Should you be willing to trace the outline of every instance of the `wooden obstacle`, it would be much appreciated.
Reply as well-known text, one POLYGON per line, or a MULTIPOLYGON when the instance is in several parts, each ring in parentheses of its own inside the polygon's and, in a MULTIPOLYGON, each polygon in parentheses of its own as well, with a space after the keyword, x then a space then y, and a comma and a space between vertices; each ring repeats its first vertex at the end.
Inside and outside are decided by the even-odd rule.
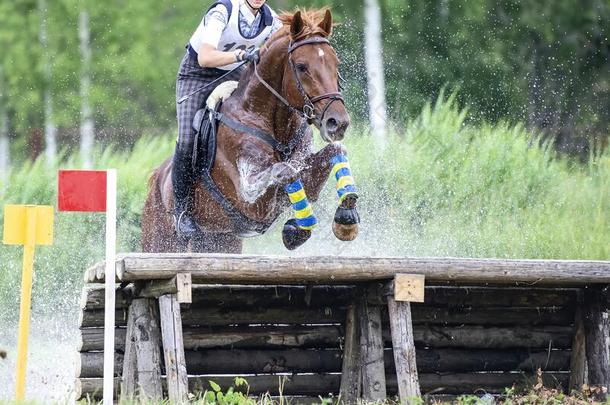
MULTIPOLYGON (((167 394, 172 402, 182 402, 188 394, 210 390, 210 379, 226 389, 236 376, 244 376, 249 383, 248 394, 285 395, 303 402, 319 396, 338 395, 346 404, 362 399, 373 401, 398 394, 402 403, 418 394, 501 393, 506 387, 532 384, 538 369, 542 370, 545 383, 565 389, 578 388, 585 384, 610 387, 610 369, 607 340, 609 336, 606 286, 610 284, 610 262, 338 257, 279 257, 236 255, 173 255, 130 254, 118 256, 116 267, 120 286, 116 295, 116 393, 126 397, 138 394, 157 399, 167 394)), ((77 373, 78 396, 100 397, 102 389, 104 292, 102 287, 104 264, 99 264, 86 271, 81 321, 80 366, 77 373)))

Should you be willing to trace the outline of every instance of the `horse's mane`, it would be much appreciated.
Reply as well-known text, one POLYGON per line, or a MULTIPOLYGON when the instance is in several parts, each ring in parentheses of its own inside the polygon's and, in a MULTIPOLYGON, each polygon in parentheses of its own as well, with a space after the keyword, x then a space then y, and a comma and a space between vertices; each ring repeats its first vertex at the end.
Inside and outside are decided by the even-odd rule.
MULTIPOLYGON (((321 35, 325 37, 330 35, 318 26, 324 18, 325 12, 331 8, 325 7, 318 9, 309 9, 299 8, 294 12, 289 12, 283 11, 277 16, 283 24, 282 28, 272 35, 264 46, 267 49, 277 42, 291 36, 291 25, 297 12, 300 12, 303 23, 303 28, 299 34, 291 40, 297 41, 310 36, 321 35)), ((246 70, 242 74, 239 81, 240 85, 234 94, 242 96, 246 86, 245 86, 250 80, 254 73, 254 65, 250 64, 246 70)))
POLYGON ((328 36, 329 33, 325 32, 322 28, 319 27, 319 23, 323 20, 326 12, 330 8, 326 7, 320 9, 309 9, 299 8, 294 12, 281 12, 278 18, 283 24, 283 28, 278 31, 270 40, 269 42, 277 40, 286 36, 290 35, 290 27, 297 12, 301 12, 301 17, 303 21, 303 30, 292 40, 297 41, 306 37, 317 35, 328 36))

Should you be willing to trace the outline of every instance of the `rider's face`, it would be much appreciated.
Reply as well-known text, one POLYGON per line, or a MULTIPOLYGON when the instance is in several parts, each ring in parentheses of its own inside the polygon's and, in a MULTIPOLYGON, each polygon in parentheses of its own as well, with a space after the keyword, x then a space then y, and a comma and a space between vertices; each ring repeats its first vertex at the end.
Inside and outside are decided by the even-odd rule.
POLYGON ((250 7, 256 10, 260 9, 264 4, 265 4, 266 0, 247 0, 248 3, 250 7))

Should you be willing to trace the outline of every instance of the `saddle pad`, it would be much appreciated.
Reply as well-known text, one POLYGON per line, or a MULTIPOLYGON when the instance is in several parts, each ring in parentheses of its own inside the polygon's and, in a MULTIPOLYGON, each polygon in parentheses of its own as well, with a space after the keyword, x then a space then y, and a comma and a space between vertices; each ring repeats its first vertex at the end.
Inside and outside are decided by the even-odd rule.
POLYGON ((207 107, 213 110, 215 110, 219 102, 226 100, 236 89, 238 85, 238 81, 226 81, 217 86, 213 91, 208 98, 206 102, 207 107))

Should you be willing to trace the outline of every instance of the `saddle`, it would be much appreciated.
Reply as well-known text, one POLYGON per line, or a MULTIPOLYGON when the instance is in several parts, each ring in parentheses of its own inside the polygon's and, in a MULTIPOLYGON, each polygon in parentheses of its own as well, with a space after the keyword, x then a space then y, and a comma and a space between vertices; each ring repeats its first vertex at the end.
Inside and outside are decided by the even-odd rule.
POLYGON ((219 117, 223 101, 231 95, 237 86, 237 82, 225 82, 218 86, 208 98, 205 107, 197 111, 193 121, 193 127, 196 132, 192 156, 192 167, 197 179, 201 180, 204 186, 212 197, 224 210, 231 220, 236 235, 252 236, 254 234, 264 234, 272 224, 258 222, 243 215, 222 193, 212 178, 211 171, 214 164, 216 155, 218 126, 221 121, 219 117))

